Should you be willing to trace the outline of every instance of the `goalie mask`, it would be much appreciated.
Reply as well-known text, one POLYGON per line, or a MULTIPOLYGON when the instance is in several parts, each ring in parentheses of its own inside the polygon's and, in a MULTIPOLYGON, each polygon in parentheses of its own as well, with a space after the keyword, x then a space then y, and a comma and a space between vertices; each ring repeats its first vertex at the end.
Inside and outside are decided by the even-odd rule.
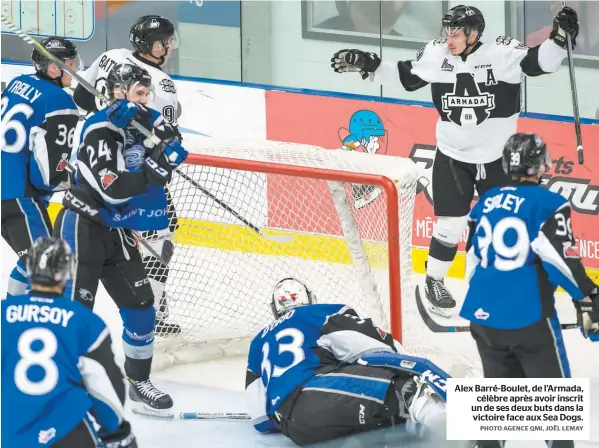
POLYGON ((312 304, 316 302, 316 296, 300 281, 293 278, 286 278, 277 283, 273 290, 272 299, 272 310, 275 318, 277 319, 290 310, 297 307, 312 304))

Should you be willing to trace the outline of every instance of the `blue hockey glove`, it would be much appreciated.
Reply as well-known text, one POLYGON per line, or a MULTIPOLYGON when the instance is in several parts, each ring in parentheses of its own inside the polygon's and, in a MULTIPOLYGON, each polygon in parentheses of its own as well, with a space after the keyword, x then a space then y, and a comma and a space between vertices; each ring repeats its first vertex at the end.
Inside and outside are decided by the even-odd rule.
POLYGON ((178 139, 175 138, 164 141, 155 147, 150 156, 146 158, 142 167, 148 178, 148 183, 156 185, 166 185, 170 179, 173 170, 186 160, 188 153, 181 145, 178 139))
POLYGON ((140 104, 135 103, 122 99, 112 104, 107 110, 107 116, 111 123, 115 125, 116 127, 124 129, 128 126, 131 120, 137 116, 137 118, 145 122, 151 120, 151 112, 147 108, 140 104))
POLYGON ((553 40, 556 44, 565 49, 567 46, 567 42, 566 33, 570 34, 572 42, 572 47, 574 48, 576 44, 576 38, 579 33, 579 24, 576 11, 569 7, 565 6, 557 14, 553 21, 553 27, 551 32, 549 38, 553 40))

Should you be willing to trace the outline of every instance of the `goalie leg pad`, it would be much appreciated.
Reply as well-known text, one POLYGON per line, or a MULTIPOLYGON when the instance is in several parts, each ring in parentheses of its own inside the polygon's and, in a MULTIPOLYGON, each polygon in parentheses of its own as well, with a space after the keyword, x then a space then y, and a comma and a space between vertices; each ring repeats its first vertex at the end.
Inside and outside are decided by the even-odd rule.
POLYGON ((123 323, 123 333, 122 337, 123 341, 125 355, 129 358, 134 359, 150 359, 153 355, 154 331, 156 313, 152 301, 144 302, 144 306, 136 307, 121 308, 120 313, 123 323))

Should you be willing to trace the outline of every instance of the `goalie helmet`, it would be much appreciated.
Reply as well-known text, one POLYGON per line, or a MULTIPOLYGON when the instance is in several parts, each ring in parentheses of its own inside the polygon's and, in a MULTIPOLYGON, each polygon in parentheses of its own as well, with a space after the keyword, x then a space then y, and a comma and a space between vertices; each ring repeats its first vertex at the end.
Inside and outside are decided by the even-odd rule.
MULTIPOLYGON (((70 59, 75 59, 76 70, 83 70, 83 64, 77 50, 75 45, 70 40, 56 36, 51 36, 41 41, 41 45, 51 54, 63 62, 70 59)), ((47 56, 46 56, 36 47, 34 47, 31 57, 36 72, 46 74, 50 60, 47 56)))
POLYGON ((124 63, 115 65, 108 75, 106 81, 107 96, 111 101, 114 100, 114 89, 118 88, 125 94, 138 83, 152 91, 153 90, 151 77, 147 70, 135 64, 124 63))
POLYGON ((297 307, 312 304, 316 302, 316 297, 301 281, 290 277, 279 281, 274 287, 272 295, 272 310, 275 318, 277 319, 290 310, 297 307))
POLYGON ((546 145, 540 137, 533 133, 516 133, 509 138, 504 148, 502 159, 502 165, 505 172, 509 178, 516 179, 535 176, 541 177, 545 172, 551 168, 551 159, 546 145))
POLYGON ((71 249, 65 241, 51 237, 40 237, 30 248, 26 257, 26 268, 28 277, 32 285, 53 286, 64 286, 67 280, 71 278, 73 267, 73 257, 71 249))

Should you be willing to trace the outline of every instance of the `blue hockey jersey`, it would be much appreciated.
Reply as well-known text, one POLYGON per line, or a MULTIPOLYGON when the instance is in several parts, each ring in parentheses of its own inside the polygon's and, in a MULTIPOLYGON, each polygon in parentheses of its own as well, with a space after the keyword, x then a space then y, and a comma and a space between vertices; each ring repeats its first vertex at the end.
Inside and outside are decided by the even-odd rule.
MULTIPOLYGON (((13 79, 2 93, 1 108, 2 119, 1 158, 1 200, 41 196, 53 190, 68 180, 66 168, 73 148, 73 137, 79 117, 79 112, 70 95, 57 85, 34 74, 27 74, 13 79)), ((65 184, 61 189, 67 189, 65 184)))
POLYGON ((542 319, 555 317, 554 292, 558 286, 563 287, 575 301, 588 295, 595 286, 586 274, 580 260, 575 238, 572 231, 570 205, 563 196, 531 183, 492 189, 485 193, 473 208, 469 216, 470 232, 467 247, 467 274, 470 286, 460 313, 461 317, 485 326, 501 329, 516 329, 530 325, 542 319))
MULTIPOLYGON (((308 381, 323 367, 337 366, 340 362, 354 362, 363 353, 376 351, 397 352, 396 344, 391 335, 376 327, 370 319, 361 319, 353 309, 346 306, 337 304, 314 304, 292 309, 258 333, 254 338, 250 346, 246 382, 246 390, 254 426, 258 431, 267 432, 277 430, 270 418, 293 391, 308 381)), ((357 379, 356 387, 368 388, 372 384, 365 384, 364 380, 357 379)), ((385 390, 376 389, 381 384, 374 384, 374 393, 378 393, 384 398, 385 390)))
MULTIPOLYGON (((131 127, 125 130, 115 127, 107 118, 107 108, 93 114, 86 122, 81 131, 81 141, 78 153, 77 164, 76 187, 65 198, 64 205, 78 213, 91 214, 101 218, 101 223, 109 227, 141 231, 160 230, 168 227, 168 215, 166 195, 164 187, 148 184, 145 175, 139 167, 127 168, 127 162, 124 155, 130 147, 140 145, 140 133, 131 127), (74 194, 76 201, 71 200, 74 194)), ((150 109, 152 113, 152 122, 147 124, 149 129, 154 127, 158 136, 162 138, 166 135, 175 135, 175 131, 167 125, 159 113, 150 109)), ((140 155, 142 161, 148 154, 140 155)))
POLYGON ((102 319, 80 304, 61 297, 34 295, 24 295, 2 300, 1 336, 2 376, 2 394, 1 398, 2 416, 2 446, 25 448, 41 446, 51 446, 65 436, 82 421, 89 411, 98 424, 110 432, 116 430, 122 421, 125 390, 122 373, 114 361, 109 332, 102 319))

